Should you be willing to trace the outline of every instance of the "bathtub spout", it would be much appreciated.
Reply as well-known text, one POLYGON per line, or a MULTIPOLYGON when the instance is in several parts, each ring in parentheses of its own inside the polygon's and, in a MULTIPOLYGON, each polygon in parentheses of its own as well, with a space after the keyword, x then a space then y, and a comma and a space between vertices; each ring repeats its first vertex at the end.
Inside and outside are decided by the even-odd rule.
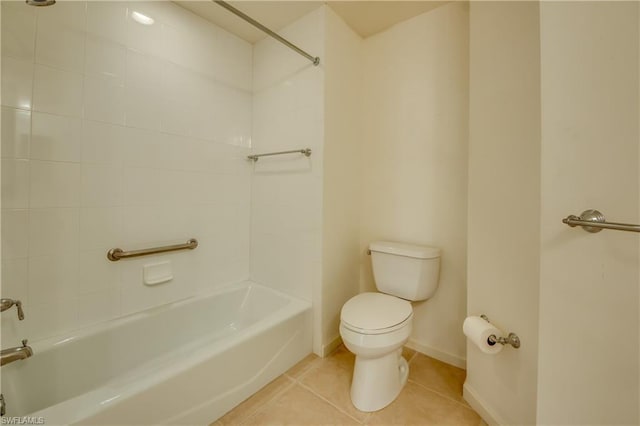
POLYGON ((25 359, 33 355, 33 351, 31 347, 27 346, 27 340, 23 339, 21 347, 16 347, 5 349, 0 352, 0 366, 19 360, 25 359))

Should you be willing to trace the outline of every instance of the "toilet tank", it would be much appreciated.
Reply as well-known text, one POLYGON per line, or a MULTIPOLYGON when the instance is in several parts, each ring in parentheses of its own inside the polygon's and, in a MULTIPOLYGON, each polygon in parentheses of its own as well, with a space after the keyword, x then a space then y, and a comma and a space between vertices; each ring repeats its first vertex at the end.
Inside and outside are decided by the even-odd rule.
POLYGON ((431 247, 384 241, 371 242, 369 248, 371 252, 374 278, 377 289, 381 292, 412 301, 418 301, 430 298, 438 287, 441 249, 431 247))

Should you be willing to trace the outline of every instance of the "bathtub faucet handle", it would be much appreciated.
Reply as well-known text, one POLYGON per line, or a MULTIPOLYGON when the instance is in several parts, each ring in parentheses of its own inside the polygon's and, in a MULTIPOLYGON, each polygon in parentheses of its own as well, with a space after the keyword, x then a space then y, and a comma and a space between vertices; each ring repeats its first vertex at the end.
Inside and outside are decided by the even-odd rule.
POLYGON ((0 298, 0 312, 3 312, 8 309, 15 305, 17 309, 18 317, 19 320, 24 320, 24 312, 22 306, 22 302, 19 300, 15 300, 6 298, 2 298, 1 300, 0 298))

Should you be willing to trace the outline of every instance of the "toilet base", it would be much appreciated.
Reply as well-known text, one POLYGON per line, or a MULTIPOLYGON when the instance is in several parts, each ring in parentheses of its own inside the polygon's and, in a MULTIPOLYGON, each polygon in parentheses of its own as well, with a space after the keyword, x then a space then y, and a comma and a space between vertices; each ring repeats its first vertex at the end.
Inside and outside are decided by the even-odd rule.
POLYGON ((356 355, 351 391, 351 399, 354 406, 359 410, 365 412, 377 411, 385 407, 395 400, 406 383, 408 378, 409 368, 407 362, 401 355, 402 349, 400 348, 380 358, 364 358, 356 355))

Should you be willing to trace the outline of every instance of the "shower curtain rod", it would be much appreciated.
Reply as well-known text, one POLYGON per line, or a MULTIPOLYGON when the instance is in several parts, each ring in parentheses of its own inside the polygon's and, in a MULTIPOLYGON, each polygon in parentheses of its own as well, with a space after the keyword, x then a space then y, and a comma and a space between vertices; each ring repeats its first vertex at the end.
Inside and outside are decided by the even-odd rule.
POLYGON ((305 57, 312 62, 315 67, 320 64, 320 57, 314 57, 279 35, 244 13, 230 5, 227 2, 219 0, 212 0, 216 3, 252 25, 296 52, 305 57))

